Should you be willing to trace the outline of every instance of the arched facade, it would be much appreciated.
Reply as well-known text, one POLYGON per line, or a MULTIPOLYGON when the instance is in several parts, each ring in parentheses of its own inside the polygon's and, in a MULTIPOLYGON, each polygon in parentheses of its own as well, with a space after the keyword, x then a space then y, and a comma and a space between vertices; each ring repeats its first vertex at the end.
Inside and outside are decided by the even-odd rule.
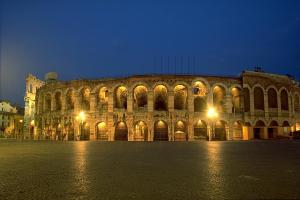
POLYGON ((175 75, 152 75, 136 76, 120 79, 77 80, 52 82, 51 85, 46 83, 36 90, 35 98, 37 103, 26 104, 28 110, 35 110, 35 115, 26 118, 28 126, 28 137, 39 139, 66 140, 96 140, 111 141, 115 140, 136 141, 181 141, 204 140, 237 140, 260 139, 271 139, 281 137, 288 137, 291 130, 295 130, 296 124, 300 122, 300 88, 288 76, 274 75, 247 71, 238 77, 195 76, 175 75), (212 106, 219 114, 214 118, 210 118, 207 113, 212 106), (36 121, 34 125, 29 126, 32 120, 36 121))

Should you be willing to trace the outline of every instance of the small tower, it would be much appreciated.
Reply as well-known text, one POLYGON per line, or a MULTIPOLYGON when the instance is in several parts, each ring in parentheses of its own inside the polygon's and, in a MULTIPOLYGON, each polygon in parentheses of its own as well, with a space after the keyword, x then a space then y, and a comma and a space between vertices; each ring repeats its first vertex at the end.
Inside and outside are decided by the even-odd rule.
POLYGON ((45 83, 44 81, 40 80, 36 77, 31 74, 28 74, 26 80, 26 89, 24 99, 25 104, 24 121, 24 139, 34 139, 34 134, 36 130, 35 127, 35 123, 34 119, 35 113, 36 93, 38 88, 42 87, 45 83))

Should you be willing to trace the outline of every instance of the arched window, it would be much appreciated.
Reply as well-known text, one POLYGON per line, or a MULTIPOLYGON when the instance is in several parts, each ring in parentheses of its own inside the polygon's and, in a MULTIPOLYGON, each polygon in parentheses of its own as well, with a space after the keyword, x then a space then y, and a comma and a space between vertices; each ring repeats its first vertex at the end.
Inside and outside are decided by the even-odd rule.
POLYGON ((258 87, 257 86, 254 90, 254 108, 258 110, 264 110, 264 94, 262 89, 258 87))
POLYGON ((271 108, 278 108, 277 97, 277 93, 275 89, 271 88, 268 90, 268 107, 271 108))
POLYGON ((183 85, 177 85, 174 89, 174 109, 183 110, 187 108, 187 88, 183 85))
POLYGON ((157 85, 154 89, 154 109, 160 111, 167 111, 168 109, 168 93, 167 88, 163 85, 157 85))
POLYGON ((114 92, 114 107, 118 109, 127 109, 127 88, 124 86, 120 86, 116 88, 114 92))
POLYGON ((206 111, 207 107, 207 89, 204 83, 200 81, 198 81, 194 83, 193 87, 194 105, 194 111, 197 112, 202 112, 206 111))
POLYGON ((232 112, 235 113, 239 113, 241 110, 241 104, 240 89, 236 87, 234 87, 234 89, 233 87, 231 91, 232 101, 232 112))
POLYGON ((134 109, 142 108, 146 108, 147 104, 148 97, 147 96, 147 88, 144 86, 140 85, 136 87, 135 86, 133 93, 134 97, 133 95, 134 105, 134 109))
POLYGON ((214 106, 218 112, 224 112, 226 111, 225 106, 225 97, 226 93, 224 88, 220 86, 215 86, 213 90, 213 102, 214 106))

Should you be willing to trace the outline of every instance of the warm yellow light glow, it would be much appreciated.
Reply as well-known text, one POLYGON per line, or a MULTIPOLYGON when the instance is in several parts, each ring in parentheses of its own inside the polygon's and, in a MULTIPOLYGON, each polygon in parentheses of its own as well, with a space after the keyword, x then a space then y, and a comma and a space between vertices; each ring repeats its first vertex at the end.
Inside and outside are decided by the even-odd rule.
POLYGON ((212 107, 210 108, 209 109, 207 113, 207 116, 210 118, 214 118, 218 116, 218 114, 214 108, 212 107))
POLYGON ((19 120, 20 123, 24 123, 23 122, 22 118, 21 120, 19 120))
POLYGON ((84 112, 82 110, 77 117, 76 115, 76 120, 79 120, 83 122, 84 120, 85 122, 86 117, 84 112))
POLYGON ((98 128, 100 129, 104 129, 106 127, 106 123, 104 122, 102 122, 98 124, 98 128))
POLYGON ((34 122, 35 123, 33 119, 30 123, 30 125, 34 126, 34 122))

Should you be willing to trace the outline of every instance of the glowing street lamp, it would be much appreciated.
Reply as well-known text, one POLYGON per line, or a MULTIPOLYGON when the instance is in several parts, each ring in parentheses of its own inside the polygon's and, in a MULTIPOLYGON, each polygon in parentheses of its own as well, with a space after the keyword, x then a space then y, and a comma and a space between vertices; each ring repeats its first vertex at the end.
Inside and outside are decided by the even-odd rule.
POLYGON ((210 120, 211 118, 212 123, 211 128, 211 133, 209 135, 209 140, 213 139, 211 138, 214 130, 214 121, 218 116, 218 114, 216 110, 214 110, 216 109, 212 107, 208 109, 207 116, 210 120))
MULTIPOLYGON (((82 110, 76 117, 76 120, 80 122, 79 127, 80 125, 79 129, 80 127, 80 137, 82 134, 82 130, 83 124, 86 118, 85 114, 82 110)), ((75 140, 76 140, 75 136, 74 139, 75 140)))

